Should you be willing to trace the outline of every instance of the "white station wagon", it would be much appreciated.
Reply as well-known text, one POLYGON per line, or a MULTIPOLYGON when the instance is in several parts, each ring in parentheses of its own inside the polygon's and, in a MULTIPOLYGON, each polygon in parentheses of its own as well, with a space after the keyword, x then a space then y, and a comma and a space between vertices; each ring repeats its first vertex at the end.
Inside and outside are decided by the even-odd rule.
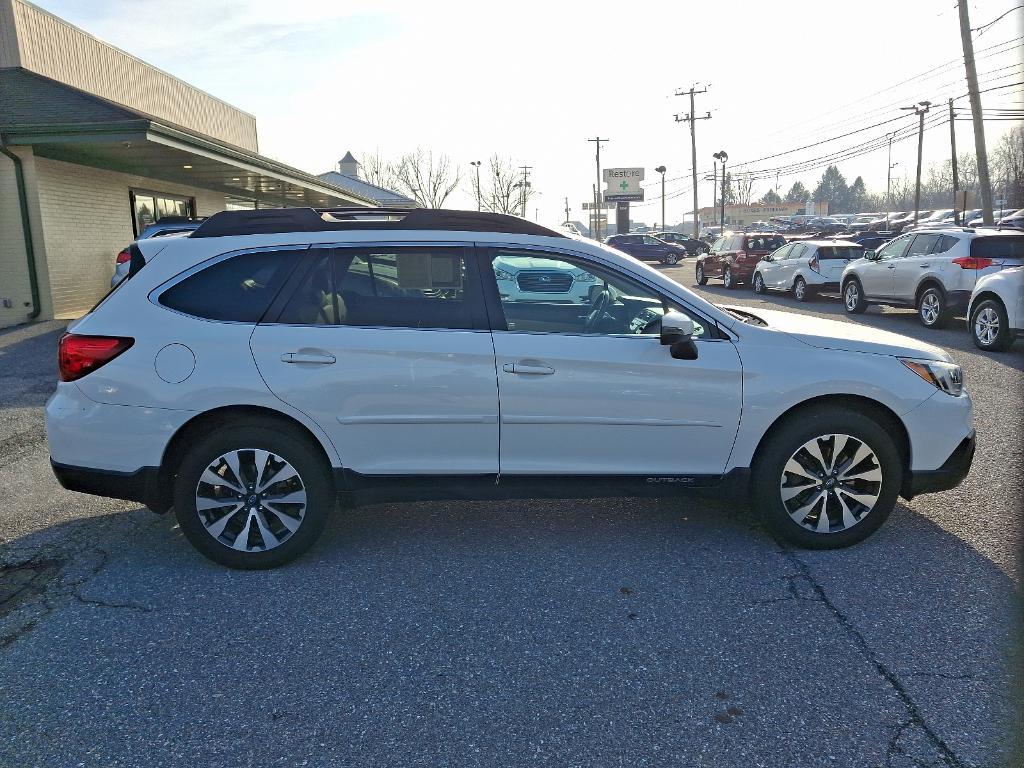
POLYGON ((223 212, 210 217, 188 237, 134 243, 129 274, 93 311, 71 325, 59 345, 60 381, 45 410, 52 466, 60 482, 69 489, 138 501, 159 512, 173 508, 185 536, 210 559, 237 568, 266 568, 289 561, 313 545, 340 497, 351 503, 404 499, 550 497, 675 494, 686 488, 748 490, 768 525, 798 545, 825 548, 853 545, 881 526, 898 498, 955 486, 968 472, 975 446, 971 404, 959 368, 942 349, 895 334, 785 313, 715 306, 642 263, 595 242, 578 240, 514 217, 456 210, 302 209, 223 212), (555 300, 551 291, 502 291, 503 273, 518 276, 539 267, 588 286, 584 302, 555 300))

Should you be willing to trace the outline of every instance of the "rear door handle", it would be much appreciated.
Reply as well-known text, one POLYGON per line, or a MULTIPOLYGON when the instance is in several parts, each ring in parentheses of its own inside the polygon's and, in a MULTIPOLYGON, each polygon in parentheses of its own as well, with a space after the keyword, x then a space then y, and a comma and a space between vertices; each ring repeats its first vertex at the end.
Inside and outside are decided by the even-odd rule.
POLYGON ((502 370, 507 373, 526 375, 551 375, 555 373, 555 368, 546 365, 519 362, 517 363, 506 363, 502 365, 502 370))
POLYGON ((895 265, 891 265, 886 268, 890 270, 891 270, 895 269, 895 265))
POLYGON ((281 361, 285 363, 328 365, 336 362, 336 357, 330 354, 322 353, 289 352, 281 355, 281 361))
POLYGON ((922 268, 926 268, 930 267, 930 264, 920 264, 919 267, 922 268))

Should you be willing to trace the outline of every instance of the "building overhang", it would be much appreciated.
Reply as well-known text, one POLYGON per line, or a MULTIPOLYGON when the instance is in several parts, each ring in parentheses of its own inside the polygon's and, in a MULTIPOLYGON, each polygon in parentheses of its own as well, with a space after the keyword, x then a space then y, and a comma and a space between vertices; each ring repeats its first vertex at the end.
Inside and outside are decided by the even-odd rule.
POLYGON ((142 118, 91 123, 18 125, 0 126, 3 144, 30 147, 37 156, 212 190, 274 206, 378 206, 377 202, 326 182, 317 177, 260 155, 153 120, 142 118))

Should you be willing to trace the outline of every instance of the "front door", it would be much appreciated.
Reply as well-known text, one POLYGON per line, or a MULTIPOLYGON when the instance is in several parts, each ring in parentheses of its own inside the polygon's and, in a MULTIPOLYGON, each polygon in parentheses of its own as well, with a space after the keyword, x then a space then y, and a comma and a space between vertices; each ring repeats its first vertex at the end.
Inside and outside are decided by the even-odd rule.
MULTIPOLYGON (((498 292, 488 285, 501 414, 500 469, 502 475, 720 475, 724 470, 736 435, 741 405, 741 365, 732 342, 713 338, 711 325, 690 313, 698 325, 697 360, 674 360, 658 338, 659 319, 667 308, 678 309, 653 289, 632 278, 574 255, 545 252, 543 257, 561 264, 564 271, 583 275, 594 285, 585 302, 574 304, 498 299, 498 292)), ((520 248, 491 250, 491 258, 505 263, 536 258, 537 251, 520 248)), ((485 280, 491 281, 486 258, 481 268, 485 280)))
POLYGON ((363 474, 494 474, 498 468, 498 405, 493 352, 472 247, 374 245, 366 247, 346 247, 314 254, 307 272, 289 297, 280 298, 271 321, 258 324, 251 338, 252 353, 270 391, 320 424, 333 441, 345 467, 363 474))
POLYGON ((896 260, 902 256, 913 237, 912 234, 898 237, 887 244, 877 251, 878 259, 869 262, 863 269, 858 270, 858 276, 861 281, 866 296, 873 298, 890 299, 893 294, 893 273, 896 267, 896 260))

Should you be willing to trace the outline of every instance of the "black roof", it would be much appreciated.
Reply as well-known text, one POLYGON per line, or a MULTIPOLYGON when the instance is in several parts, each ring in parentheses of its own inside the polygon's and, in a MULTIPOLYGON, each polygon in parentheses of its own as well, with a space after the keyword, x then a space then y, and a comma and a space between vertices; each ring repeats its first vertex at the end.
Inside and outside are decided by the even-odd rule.
POLYGON ((211 215, 191 234, 191 238, 295 232, 370 230, 438 230, 503 233, 560 237, 565 236, 555 230, 513 216, 493 213, 440 209, 354 208, 296 208, 224 211, 211 215))

